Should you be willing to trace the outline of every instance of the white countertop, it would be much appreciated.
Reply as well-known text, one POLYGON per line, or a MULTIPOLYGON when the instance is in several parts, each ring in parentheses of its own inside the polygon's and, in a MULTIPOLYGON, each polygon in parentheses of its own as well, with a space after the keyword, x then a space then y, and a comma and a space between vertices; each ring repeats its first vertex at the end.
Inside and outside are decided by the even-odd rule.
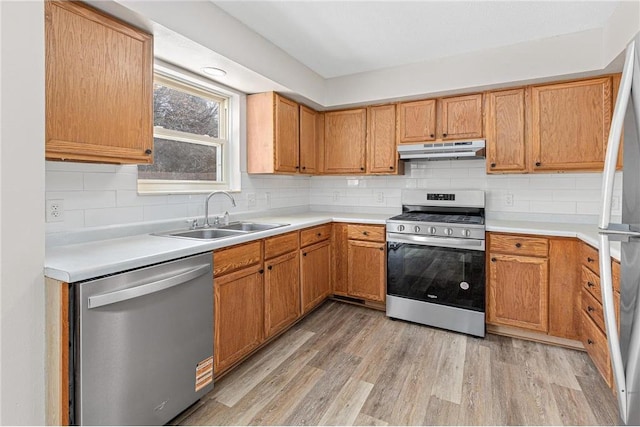
MULTIPOLYGON (((391 216, 386 214, 329 213, 315 212, 308 212, 299 214, 257 217, 250 220, 256 222, 279 223, 290 224, 283 227, 210 241, 142 234, 119 238, 51 247, 46 250, 44 274, 48 277, 64 282, 71 283, 137 268, 255 240, 330 222, 351 222, 384 225, 387 218, 391 216)), ((596 225, 518 221, 486 220, 486 231, 488 231, 578 238, 598 248, 598 234, 596 225)), ((620 259, 620 244, 613 244, 611 252, 615 259, 620 259)))

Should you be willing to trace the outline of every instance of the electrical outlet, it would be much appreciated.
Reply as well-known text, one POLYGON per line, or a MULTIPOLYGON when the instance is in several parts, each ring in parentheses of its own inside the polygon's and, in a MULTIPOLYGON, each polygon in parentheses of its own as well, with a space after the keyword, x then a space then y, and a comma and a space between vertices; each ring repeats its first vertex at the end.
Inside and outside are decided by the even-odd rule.
POLYGON ((621 210, 621 200, 620 196, 612 196, 611 208, 613 212, 620 212, 621 210))
POLYGON ((338 191, 334 191, 333 194, 333 201, 336 202, 339 200, 340 194, 338 191))
POLYGON ((271 194, 270 192, 266 192, 265 195, 267 208, 270 208, 271 206, 271 194))
POLYGON ((255 208, 257 204, 256 199, 256 194, 254 193, 249 193, 248 192, 247 197, 248 208, 255 208))
POLYGON ((514 203, 514 197, 512 193, 508 193, 505 195, 505 199, 504 202, 506 207, 513 207, 514 203))
POLYGON ((384 192, 380 191, 375 193, 376 197, 375 198, 377 203, 384 203, 384 192))
POLYGON ((46 201, 46 222, 60 222, 64 221, 64 205, 62 199, 51 199, 46 201))

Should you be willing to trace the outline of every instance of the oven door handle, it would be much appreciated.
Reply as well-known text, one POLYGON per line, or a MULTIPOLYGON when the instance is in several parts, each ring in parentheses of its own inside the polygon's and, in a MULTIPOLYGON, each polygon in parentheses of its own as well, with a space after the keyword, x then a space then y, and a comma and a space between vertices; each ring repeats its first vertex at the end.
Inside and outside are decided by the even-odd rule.
POLYGON ((483 240, 440 237, 419 236, 413 235, 405 235, 394 233, 387 233, 387 242, 394 243, 400 243, 415 244, 425 246, 443 247, 465 249, 481 251, 485 251, 485 241, 483 240))

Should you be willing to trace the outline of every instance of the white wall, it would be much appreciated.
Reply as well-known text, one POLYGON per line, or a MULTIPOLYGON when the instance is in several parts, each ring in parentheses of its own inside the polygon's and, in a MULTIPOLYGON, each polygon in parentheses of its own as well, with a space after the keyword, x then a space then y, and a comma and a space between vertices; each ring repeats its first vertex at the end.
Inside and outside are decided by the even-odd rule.
POLYGON ((44 63, 44 14, 42 1, 20 2, 0 1, 0 50, 2 55, 0 69, 0 110, 1 114, 0 135, 0 319, 0 423, 4 425, 43 425, 45 418, 45 381, 44 290, 43 273, 44 251, 44 63))
MULTIPOLYGON (((492 219, 511 219, 522 220, 596 223, 599 212, 602 173, 562 174, 548 174, 486 175, 484 160, 457 160, 453 161, 413 161, 406 164, 405 175, 382 177, 315 177, 311 179, 310 196, 312 210, 392 213, 401 211, 401 189, 420 188, 435 190, 464 189, 478 189, 486 191, 486 217, 492 219), (513 206, 506 206, 506 194, 513 195, 513 206)), ((614 196, 621 196, 622 182, 620 172, 616 177, 614 196)), ((620 216, 619 209, 612 214, 620 216)))

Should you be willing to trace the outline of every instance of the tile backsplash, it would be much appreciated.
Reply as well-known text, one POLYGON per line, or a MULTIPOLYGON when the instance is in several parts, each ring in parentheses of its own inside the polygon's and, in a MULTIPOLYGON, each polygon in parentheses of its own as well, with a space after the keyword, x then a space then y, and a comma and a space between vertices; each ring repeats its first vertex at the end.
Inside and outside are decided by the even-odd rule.
MULTIPOLYGON (((233 209, 226 198, 214 198, 210 203, 210 213, 215 216, 228 210, 232 214, 292 208, 311 210, 394 214, 400 211, 402 188, 422 188, 436 190, 461 189, 481 189, 486 191, 487 217, 494 219, 519 219, 523 220, 596 223, 598 217, 602 174, 593 173, 522 175, 486 175, 484 160, 413 161, 406 164, 404 176, 329 176, 309 177, 254 175, 242 174, 242 192, 234 193, 238 206, 233 209), (249 203, 254 195, 256 203, 249 203)), ((61 162, 46 162, 46 199, 63 200, 65 221, 46 223, 46 231, 50 234, 93 228, 172 219, 201 217, 204 213, 204 195, 137 195, 137 167, 132 165, 119 166, 61 162)), ((622 186, 622 173, 617 173, 614 198, 620 201, 622 186)), ((618 206, 613 212, 618 218, 620 214, 618 206)))

